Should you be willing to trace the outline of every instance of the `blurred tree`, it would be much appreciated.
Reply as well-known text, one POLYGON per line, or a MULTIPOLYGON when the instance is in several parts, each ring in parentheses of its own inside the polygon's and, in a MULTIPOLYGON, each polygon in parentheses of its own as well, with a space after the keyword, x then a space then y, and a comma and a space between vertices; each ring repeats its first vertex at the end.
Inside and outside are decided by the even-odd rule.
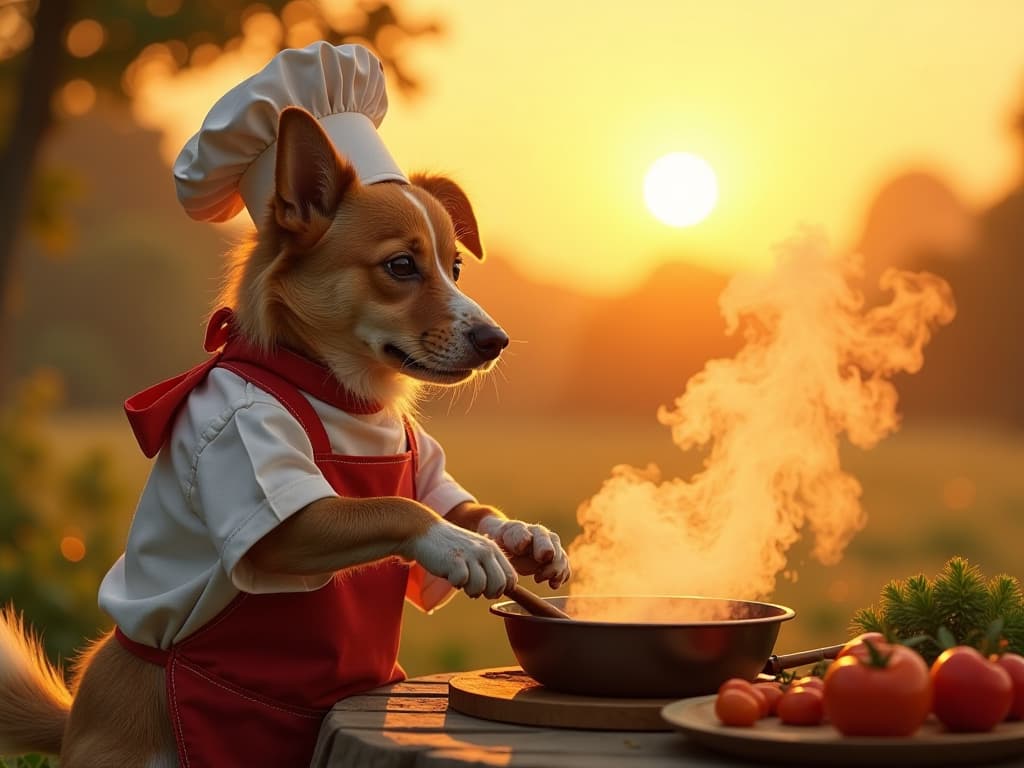
MULTIPOLYGON (((262 15, 272 15, 283 31, 278 47, 305 45, 319 38, 333 42, 362 41, 375 49, 402 93, 413 94, 421 85, 408 66, 404 46, 409 40, 442 32, 437 21, 412 22, 400 16, 395 0, 361 0, 357 3, 326 0, 4 0, 0 5, 0 332, 8 321, 16 243, 23 229, 59 243, 64 231, 61 211, 67 199, 74 197, 76 187, 54 171, 39 172, 40 147, 63 115, 88 109, 100 93, 129 96, 132 66, 147 56, 171 56, 179 67, 199 66, 242 44, 246 25, 262 15)), ((6 356, 0 349, 0 386, 7 381, 6 356)))
MULTIPOLYGON (((972 235, 958 252, 942 253, 933 235, 949 228, 956 216, 948 204, 917 206, 917 211, 932 241, 915 252, 908 252, 906 266, 938 273, 952 285, 958 310, 955 321, 938 333, 926 352, 924 370, 899 382, 903 410, 909 421, 952 421, 1008 429, 1024 430, 1024 399, 1019 395, 1024 377, 1024 350, 1016 333, 1024 324, 1024 304, 1020 299, 1020 288, 1024 281, 1024 174, 1020 175, 1011 189, 994 204, 977 213, 972 235)), ((1024 103, 1011 126, 1024 151, 1024 103)), ((907 228, 907 215, 914 213, 908 205, 897 211, 901 227, 907 228)), ((889 251, 897 239, 891 229, 889 251)), ((1024 155, 1022 151, 1020 171, 1024 171, 1024 155)))

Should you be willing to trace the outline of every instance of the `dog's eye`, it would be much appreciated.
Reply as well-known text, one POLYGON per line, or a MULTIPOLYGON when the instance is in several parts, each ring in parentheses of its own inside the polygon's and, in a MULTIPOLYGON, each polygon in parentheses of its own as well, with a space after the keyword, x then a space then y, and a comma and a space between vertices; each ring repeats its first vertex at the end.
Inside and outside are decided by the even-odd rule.
POLYGON ((403 255, 394 258, 386 262, 384 266, 390 275, 398 279, 408 279, 418 276, 418 270, 412 257, 407 255, 403 255))
POLYGON ((463 261, 461 257, 457 257, 453 265, 452 270, 452 274, 453 280, 457 282, 459 279, 461 272, 463 261))

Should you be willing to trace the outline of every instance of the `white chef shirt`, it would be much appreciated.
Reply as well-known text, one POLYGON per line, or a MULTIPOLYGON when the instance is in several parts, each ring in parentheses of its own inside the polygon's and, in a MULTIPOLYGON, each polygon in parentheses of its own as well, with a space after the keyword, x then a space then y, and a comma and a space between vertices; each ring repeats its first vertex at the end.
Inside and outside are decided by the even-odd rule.
MULTIPOLYGON (((252 545, 295 512, 315 500, 337 495, 314 463, 312 446, 302 426, 275 398, 228 370, 215 367, 183 404, 169 439, 158 455, 135 512, 125 551, 101 582, 99 603, 131 640, 165 649, 196 631, 214 617, 242 591, 253 593, 308 591, 325 585, 333 574, 305 576, 261 572, 243 557, 252 545)), ((327 431, 334 454, 369 456, 390 455, 407 451, 402 420, 383 412, 353 415, 306 395, 327 431)), ((412 422, 419 454, 415 482, 420 501, 442 515, 473 497, 446 472, 444 451, 416 422, 412 422)), ((453 594, 447 581, 427 575, 419 607, 429 611, 453 594)))

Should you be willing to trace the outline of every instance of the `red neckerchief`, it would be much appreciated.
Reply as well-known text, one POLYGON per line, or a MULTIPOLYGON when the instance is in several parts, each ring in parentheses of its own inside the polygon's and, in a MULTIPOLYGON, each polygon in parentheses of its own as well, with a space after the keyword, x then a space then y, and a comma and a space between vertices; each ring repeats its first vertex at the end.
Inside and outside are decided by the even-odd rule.
POLYGON ((346 389, 325 366, 288 349, 278 348, 268 351, 259 350, 234 332, 234 312, 229 308, 221 308, 212 316, 207 329, 204 346, 207 351, 215 353, 208 360, 184 373, 155 385, 125 400, 125 411, 140 446, 147 457, 155 456, 169 435, 177 412, 193 389, 203 381, 211 370, 223 361, 236 361, 258 366, 271 371, 311 396, 349 413, 366 414, 381 411, 381 404, 359 398, 346 389))

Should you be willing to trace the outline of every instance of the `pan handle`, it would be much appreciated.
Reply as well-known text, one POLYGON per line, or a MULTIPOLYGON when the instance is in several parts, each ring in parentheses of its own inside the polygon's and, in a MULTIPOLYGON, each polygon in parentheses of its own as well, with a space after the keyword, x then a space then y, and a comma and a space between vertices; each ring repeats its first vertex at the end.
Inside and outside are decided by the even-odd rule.
POLYGON ((823 659, 834 659, 844 645, 835 645, 816 649, 788 654, 770 656, 762 670, 762 674, 775 675, 786 669, 812 664, 823 659))

